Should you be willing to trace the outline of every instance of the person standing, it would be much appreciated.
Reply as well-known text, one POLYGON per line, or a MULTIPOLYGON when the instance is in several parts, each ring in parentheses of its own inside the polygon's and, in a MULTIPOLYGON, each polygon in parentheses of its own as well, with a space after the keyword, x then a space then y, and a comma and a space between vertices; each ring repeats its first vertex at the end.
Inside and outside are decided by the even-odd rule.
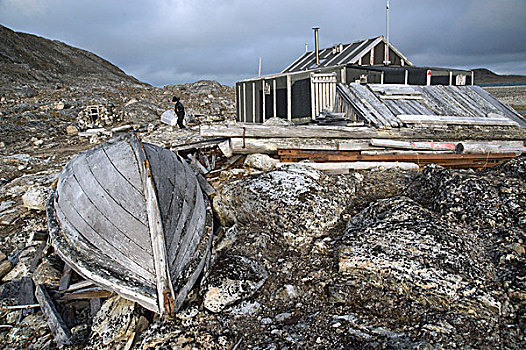
POLYGON ((177 116, 177 123, 180 129, 184 129, 186 127, 183 125, 183 121, 185 116, 185 112, 183 104, 181 103, 179 98, 175 96, 171 99, 173 100, 171 101, 175 103, 174 110, 175 108, 175 113, 177 116))

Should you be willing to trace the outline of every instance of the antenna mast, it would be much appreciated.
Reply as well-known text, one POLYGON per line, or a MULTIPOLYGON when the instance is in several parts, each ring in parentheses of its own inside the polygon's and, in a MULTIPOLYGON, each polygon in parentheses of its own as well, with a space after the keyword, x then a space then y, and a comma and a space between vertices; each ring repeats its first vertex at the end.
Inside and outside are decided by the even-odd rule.
POLYGON ((384 63, 386 66, 390 64, 389 57, 389 50, 390 46, 389 35, 389 14, 390 4, 390 0, 387 0, 386 7, 386 42, 387 42, 385 46, 385 56, 384 63))

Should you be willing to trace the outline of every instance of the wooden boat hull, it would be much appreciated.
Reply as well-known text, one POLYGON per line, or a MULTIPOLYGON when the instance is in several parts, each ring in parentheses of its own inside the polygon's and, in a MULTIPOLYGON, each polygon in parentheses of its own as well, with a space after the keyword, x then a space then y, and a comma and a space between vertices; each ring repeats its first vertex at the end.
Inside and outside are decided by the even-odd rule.
POLYGON ((142 144, 133 134, 100 145, 78 155, 66 165, 59 178, 56 189, 48 202, 47 215, 52 242, 59 256, 81 275, 157 313, 174 313, 181 305, 208 261, 210 256, 213 218, 209 201, 199 186, 197 179, 191 168, 175 154, 165 149, 149 144, 142 144))

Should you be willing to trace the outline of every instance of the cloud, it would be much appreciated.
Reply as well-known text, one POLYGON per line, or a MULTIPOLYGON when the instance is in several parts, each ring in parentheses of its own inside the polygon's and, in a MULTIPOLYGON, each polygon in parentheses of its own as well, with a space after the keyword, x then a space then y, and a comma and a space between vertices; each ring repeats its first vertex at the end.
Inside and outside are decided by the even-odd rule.
MULTIPOLYGON (((340 42, 346 43, 379 35, 385 33, 385 0, 330 0, 322 3, 311 0, 296 1, 264 0, 256 3, 244 0, 130 0, 126 1, 80 0, 73 1, 55 0, 0 0, 0 22, 16 30, 31 32, 89 50, 107 59, 141 80, 157 85, 186 82, 201 79, 214 79, 228 84, 257 75, 258 59, 262 57, 264 74, 279 72, 304 52, 306 41, 312 49, 312 26, 320 26, 320 46, 327 47, 340 42)), ((426 66, 485 67, 507 73, 513 72, 526 74, 524 63, 526 59, 526 26, 522 23, 526 10, 526 0, 491 1, 487 0, 392 0, 391 5, 391 40, 415 64, 426 66)))

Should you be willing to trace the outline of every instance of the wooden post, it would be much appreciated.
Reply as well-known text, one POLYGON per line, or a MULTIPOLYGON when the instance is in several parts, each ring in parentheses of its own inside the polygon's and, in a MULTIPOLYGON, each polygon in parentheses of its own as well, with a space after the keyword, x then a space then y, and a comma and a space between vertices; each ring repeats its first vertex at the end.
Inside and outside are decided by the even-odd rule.
POLYGON ((382 71, 381 74, 381 82, 379 83, 384 84, 384 73, 386 72, 382 71))
POLYGON ((246 85, 247 84, 243 83, 243 111, 244 109, 243 117, 243 121, 246 122, 246 116, 247 112, 246 103, 246 85))
POLYGON ((341 83, 346 84, 346 67, 343 67, 341 71, 341 83))
POLYGON ((276 95, 277 97, 276 90, 277 86, 276 81, 276 79, 274 79, 273 82, 273 116, 276 117, 277 117, 277 106, 276 95))
POLYGON ((409 71, 407 70, 405 70, 405 85, 408 85, 408 79, 409 71))
POLYGON ((292 119, 292 105, 291 101, 292 97, 291 84, 291 76, 289 75, 287 75, 287 117, 290 122, 292 119))
POLYGON ((256 85, 254 81, 252 84, 252 122, 256 123, 256 85))
POLYGON ((374 64, 374 47, 373 47, 370 52, 370 62, 369 62, 372 67, 374 64))
POLYGON ((262 122, 264 123, 266 120, 266 102, 265 85, 266 83, 264 79, 262 81, 262 122))
POLYGON ((431 85, 431 77, 432 73, 431 70, 427 70, 427 73, 426 74, 427 78, 426 85, 429 85, 427 86, 431 85))
POLYGON ((449 85, 452 85, 453 83, 453 74, 450 70, 449 75, 449 85))
POLYGON ((40 305, 41 309, 54 336, 55 343, 60 346, 63 345, 71 345, 71 334, 65 323, 56 308, 43 285, 37 285, 35 295, 40 305))
POLYGON ((237 116, 238 121, 242 121, 241 108, 241 84, 239 84, 236 92, 237 106, 237 116))
POLYGON ((314 75, 315 74, 311 73, 310 78, 311 98, 311 119, 314 120, 316 115, 316 96, 314 80, 314 75))
POLYGON ((474 85, 474 71, 472 71, 471 74, 471 85, 474 85))

